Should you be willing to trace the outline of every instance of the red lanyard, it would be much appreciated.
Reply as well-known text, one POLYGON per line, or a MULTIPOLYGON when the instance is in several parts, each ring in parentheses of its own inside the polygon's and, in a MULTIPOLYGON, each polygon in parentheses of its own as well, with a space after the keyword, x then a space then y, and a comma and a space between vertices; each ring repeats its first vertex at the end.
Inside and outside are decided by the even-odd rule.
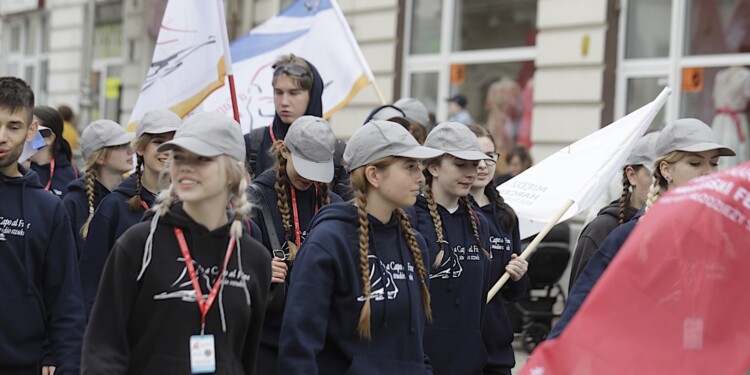
POLYGON ((145 209, 143 210, 148 211, 149 209, 149 207, 147 203, 142 199, 140 200, 141 206, 145 209))
POLYGON ((206 316, 216 297, 220 288, 224 273, 234 249, 236 240, 234 237, 231 237, 225 256, 224 262, 220 272, 205 302, 203 296, 197 277, 195 269, 182 229, 178 227, 174 227, 174 232, 183 256, 194 290, 196 294, 196 298, 201 315, 201 335, 203 335, 205 330, 206 316))
POLYGON ((47 183, 44 188, 45 190, 49 191, 54 174, 55 168, 55 160, 53 157, 50 162, 50 174, 49 179, 47 183))
MULTIPOLYGON (((296 188, 292 185, 290 188, 292 203, 293 218, 294 222, 295 230, 295 236, 296 244, 298 248, 301 246, 301 234, 299 220, 297 205, 296 196, 296 188)), ((315 214, 318 210, 318 204, 317 200, 318 194, 318 186, 313 184, 315 191, 315 214)))

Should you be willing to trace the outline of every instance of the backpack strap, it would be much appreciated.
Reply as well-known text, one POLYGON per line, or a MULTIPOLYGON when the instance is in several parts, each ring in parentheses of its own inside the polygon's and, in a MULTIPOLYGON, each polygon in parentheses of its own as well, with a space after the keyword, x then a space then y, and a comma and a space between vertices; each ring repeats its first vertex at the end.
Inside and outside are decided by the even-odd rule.
POLYGON ((244 135, 245 144, 246 148, 246 160, 248 172, 250 173, 251 177, 255 177, 254 172, 258 157, 258 154, 263 150, 260 150, 263 139, 264 133, 268 126, 264 127, 256 128, 250 132, 244 135))
POLYGON ((274 256, 276 256, 276 251, 283 251, 279 242, 274 222, 266 199, 262 191, 257 185, 253 183, 249 187, 254 191, 261 209, 261 214, 263 217, 264 226, 266 227, 266 234, 269 238, 269 242, 272 248, 271 250, 274 256))

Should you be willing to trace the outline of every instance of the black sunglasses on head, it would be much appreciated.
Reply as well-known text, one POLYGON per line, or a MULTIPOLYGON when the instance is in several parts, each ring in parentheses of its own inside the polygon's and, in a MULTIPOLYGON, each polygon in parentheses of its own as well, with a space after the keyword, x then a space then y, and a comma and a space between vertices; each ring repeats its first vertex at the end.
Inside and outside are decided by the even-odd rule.
POLYGON ((286 63, 284 64, 279 64, 274 67, 274 74, 273 72, 274 77, 279 75, 283 73, 286 73, 290 75, 298 77, 302 77, 306 76, 310 74, 306 69, 298 65, 291 63, 286 63))
POLYGON ((46 138, 51 137, 53 133, 51 129, 40 129, 39 131, 42 136, 42 137, 46 138))

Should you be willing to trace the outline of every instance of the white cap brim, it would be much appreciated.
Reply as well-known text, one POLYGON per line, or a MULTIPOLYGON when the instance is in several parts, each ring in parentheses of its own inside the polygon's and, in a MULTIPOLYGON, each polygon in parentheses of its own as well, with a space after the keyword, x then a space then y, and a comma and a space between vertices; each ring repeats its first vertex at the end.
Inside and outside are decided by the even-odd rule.
POLYGON ((105 147, 117 146, 129 143, 134 139, 135 135, 132 133, 125 133, 105 143, 105 147))
POLYGON ((434 158, 440 156, 444 154, 444 152, 433 148, 422 146, 418 146, 409 150, 393 155, 399 157, 421 159, 429 159, 434 158))
POLYGON ((478 151, 448 151, 444 152, 451 155, 459 159, 475 161, 484 160, 493 160, 490 156, 478 151))
POLYGON ((300 176, 308 180, 325 183, 329 183, 333 180, 334 172, 334 164, 333 159, 323 162, 315 162, 304 159, 292 153, 291 155, 295 170, 300 176))
POLYGON ((719 151, 719 156, 736 156, 735 152, 727 147, 716 143, 708 142, 704 142, 681 148, 676 149, 679 151, 694 152, 702 152, 706 151, 715 150, 719 151))
POLYGON ((174 149, 174 148, 178 147, 200 156, 211 157, 217 156, 222 154, 221 150, 215 148, 201 139, 184 137, 184 138, 174 139, 161 145, 157 149, 158 152, 162 152, 174 149))
POLYGON ((177 131, 177 127, 167 126, 161 126, 163 127, 158 127, 154 129, 150 129, 147 131, 142 133, 145 134, 154 134, 154 135, 167 133, 171 132, 175 132, 177 131))

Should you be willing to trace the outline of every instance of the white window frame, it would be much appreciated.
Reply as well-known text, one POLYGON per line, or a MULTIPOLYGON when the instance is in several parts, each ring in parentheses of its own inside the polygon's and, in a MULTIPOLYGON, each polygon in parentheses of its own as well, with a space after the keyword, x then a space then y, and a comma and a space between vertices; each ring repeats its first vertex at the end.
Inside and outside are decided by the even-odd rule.
POLYGON ((536 60, 536 46, 503 48, 465 51, 452 51, 452 42, 453 36, 455 0, 442 0, 440 52, 433 54, 427 54, 411 55, 412 13, 414 0, 407 0, 405 4, 405 31, 403 39, 402 90, 402 97, 411 96, 411 75, 415 73, 438 73, 438 89, 436 101, 437 106, 435 115, 438 120, 448 118, 448 107, 446 102, 440 99, 449 97, 451 84, 450 82, 451 64, 462 64, 471 65, 475 64, 516 63, 536 60))
POLYGON ((622 6, 619 17, 617 70, 615 104, 615 118, 626 116, 627 96, 627 84, 629 79, 633 78, 656 77, 666 77, 672 92, 668 101, 665 105, 665 121, 669 123, 680 117, 682 81, 682 72, 684 68, 693 67, 711 68, 738 65, 750 65, 750 53, 740 54, 719 54, 684 56, 684 45, 687 25, 685 19, 687 11, 688 0, 672 0, 669 56, 660 58, 625 59, 625 50, 627 30, 627 13, 629 0, 622 0, 622 6))
MULTIPOLYGON (((2 17, 2 32, 3 42, 1 46, 2 60, 2 71, 3 75, 10 74, 9 69, 10 64, 17 64, 18 68, 16 75, 29 82, 29 78, 24 75, 28 67, 34 67, 34 73, 31 79, 31 86, 36 96, 35 100, 37 104, 46 104, 49 93, 42 90, 42 79, 41 68, 44 62, 48 60, 47 51, 43 50, 45 38, 49 37, 49 27, 45 29, 41 27, 43 21, 48 23, 48 15, 42 10, 29 12, 20 14, 9 15, 2 17), (27 39, 29 35, 29 28, 37 28, 35 46, 35 50, 28 55, 26 53, 27 39), (11 31, 15 26, 19 27, 20 32, 19 45, 19 51, 15 52, 11 52, 11 39, 12 35, 11 31), (28 29, 24 24, 28 22, 28 29)), ((47 79, 49 79, 49 72, 47 72, 47 79)))

